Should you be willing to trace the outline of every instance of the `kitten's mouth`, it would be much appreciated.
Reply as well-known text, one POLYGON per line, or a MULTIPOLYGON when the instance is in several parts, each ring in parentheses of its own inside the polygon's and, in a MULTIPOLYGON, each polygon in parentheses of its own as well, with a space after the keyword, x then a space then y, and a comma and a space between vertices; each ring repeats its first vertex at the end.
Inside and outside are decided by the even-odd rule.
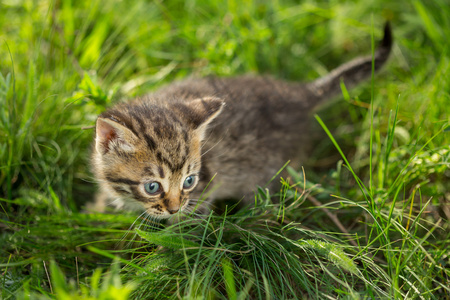
POLYGON ((172 212, 165 208, 162 211, 161 206, 147 208, 147 213, 153 217, 154 217, 161 220, 179 216, 181 213, 186 212, 186 208, 188 207, 190 201, 186 201, 178 210, 172 212))
POLYGON ((152 211, 148 211, 147 209, 147 213, 152 217, 157 220, 163 220, 171 218, 178 215, 178 212, 173 214, 171 214, 167 212, 160 212, 156 213, 152 211))

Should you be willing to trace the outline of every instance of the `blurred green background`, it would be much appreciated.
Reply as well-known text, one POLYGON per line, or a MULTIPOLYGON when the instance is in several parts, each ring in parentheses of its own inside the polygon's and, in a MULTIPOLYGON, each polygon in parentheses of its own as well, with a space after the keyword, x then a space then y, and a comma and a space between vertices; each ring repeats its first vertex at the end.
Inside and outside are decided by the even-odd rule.
MULTIPOLYGON (((113 230, 128 228, 136 217, 128 214, 88 215, 80 213, 85 203, 93 199, 96 188, 90 169, 89 158, 96 116, 113 103, 144 94, 170 82, 192 76, 231 76, 248 73, 269 75, 287 80, 306 81, 318 78, 340 64, 362 54, 370 54, 373 40, 375 44, 381 37, 385 20, 391 21, 395 42, 389 62, 371 85, 370 81, 324 107, 318 113, 348 157, 353 168, 363 183, 370 186, 371 212, 381 220, 378 234, 391 231, 395 241, 408 240, 411 244, 398 245, 388 239, 376 245, 377 249, 400 249, 406 252, 380 264, 398 289, 390 293, 392 297, 406 297, 411 286, 400 282, 420 281, 416 290, 427 291, 426 297, 448 296, 448 272, 423 267, 418 264, 425 257, 444 269, 449 267, 449 173, 450 141, 448 129, 450 106, 449 42, 450 30, 450 4, 447 0, 351 1, 336 0, 274 1, 231 1, 57 0, 2 0, 0 8, 0 244, 8 246, 1 250, 0 272, 4 275, 2 297, 15 297, 26 281, 31 290, 51 296, 45 274, 41 262, 55 259, 73 279, 76 266, 62 258, 85 256, 84 273, 92 276, 93 262, 105 255, 96 256, 80 246, 98 239, 106 241, 99 248, 112 249, 108 239, 117 240, 121 234, 113 230), (413 233, 405 215, 421 228, 413 233), (371 136, 371 100, 374 106, 373 131, 371 136), (390 219, 398 220, 400 227, 390 226, 390 219), (405 265, 412 271, 406 275, 401 273, 405 265)), ((319 200, 328 203, 332 194, 358 201, 364 198, 353 177, 339 162, 341 158, 330 139, 323 134, 305 165, 309 187, 321 184, 323 188, 314 192, 319 200)), ((345 226, 367 238, 366 245, 371 245, 365 212, 347 208, 341 202, 339 215, 345 226)), ((313 229, 337 233, 336 225, 321 214, 309 217, 308 207, 294 212, 292 217, 313 229)), ((318 132, 324 132, 312 117, 318 132)), ((105 267, 112 262, 108 257, 105 267)))

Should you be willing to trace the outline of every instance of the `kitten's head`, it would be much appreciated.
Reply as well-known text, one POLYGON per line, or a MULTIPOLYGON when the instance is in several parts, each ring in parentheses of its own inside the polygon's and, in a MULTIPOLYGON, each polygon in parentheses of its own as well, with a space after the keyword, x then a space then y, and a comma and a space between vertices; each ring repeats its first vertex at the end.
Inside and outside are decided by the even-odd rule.
POLYGON ((204 98, 183 102, 142 101, 120 105, 101 114, 97 120, 96 127, 95 149, 93 156, 94 169, 96 176, 104 190, 122 200, 140 203, 150 215, 161 218, 166 218, 173 214, 186 208, 190 200, 189 196, 195 189, 198 183, 201 164, 201 143, 205 136, 208 124, 221 112, 224 102, 216 98, 204 98))

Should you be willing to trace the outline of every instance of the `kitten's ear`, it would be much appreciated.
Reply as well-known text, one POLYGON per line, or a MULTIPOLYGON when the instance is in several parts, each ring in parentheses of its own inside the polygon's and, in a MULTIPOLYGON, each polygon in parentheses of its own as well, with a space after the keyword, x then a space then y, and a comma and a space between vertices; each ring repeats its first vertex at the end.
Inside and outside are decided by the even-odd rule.
POLYGON ((133 146, 130 143, 134 136, 133 132, 124 126, 110 119, 98 117, 96 124, 96 140, 95 138, 97 152, 103 155, 107 153, 114 147, 120 147, 121 150, 128 152, 130 152, 134 150, 133 146))
POLYGON ((225 104, 223 100, 213 97, 206 97, 193 100, 186 103, 188 110, 188 116, 189 120, 193 126, 195 131, 200 134, 201 139, 203 139, 206 129, 209 123, 215 119, 221 112, 225 104))

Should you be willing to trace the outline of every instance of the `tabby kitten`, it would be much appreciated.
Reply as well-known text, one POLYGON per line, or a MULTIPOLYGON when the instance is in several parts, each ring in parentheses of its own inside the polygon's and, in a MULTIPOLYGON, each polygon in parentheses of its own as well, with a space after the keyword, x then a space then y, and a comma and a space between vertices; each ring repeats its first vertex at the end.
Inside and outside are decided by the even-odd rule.
MULTIPOLYGON (((335 69, 328 75, 309 83, 288 82, 264 77, 245 76, 232 78, 217 78, 189 79, 171 84, 156 92, 127 103, 119 104, 101 114, 96 121, 95 147, 92 157, 95 175, 100 184, 99 199, 117 200, 123 204, 134 204, 156 218, 166 218, 181 211, 191 211, 199 200, 204 190, 209 184, 207 197, 201 206, 205 210, 217 199, 244 199, 244 203, 252 200, 253 191, 257 185, 265 185, 289 159, 295 168, 305 159, 305 150, 309 144, 308 115, 318 104, 339 94, 341 80, 349 89, 370 76, 372 69, 372 55, 355 59, 335 69)), ((379 69, 386 61, 391 50, 392 38, 390 27, 387 23, 384 30, 384 37, 374 55, 375 70, 379 69)))

